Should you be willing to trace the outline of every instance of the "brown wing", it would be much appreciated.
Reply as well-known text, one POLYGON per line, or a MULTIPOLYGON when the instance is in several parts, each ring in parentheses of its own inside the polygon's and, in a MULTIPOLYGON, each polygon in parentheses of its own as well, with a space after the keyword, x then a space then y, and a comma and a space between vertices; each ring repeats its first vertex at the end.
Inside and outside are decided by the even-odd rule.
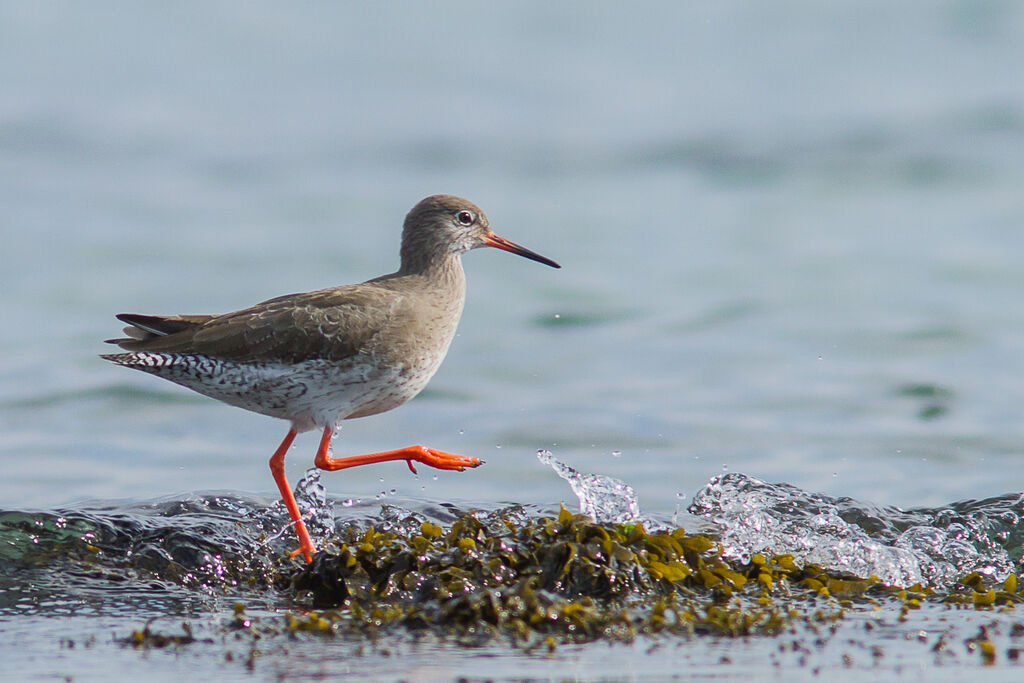
POLYGON ((372 284, 361 284, 277 297, 243 310, 216 316, 171 316, 167 317, 124 315, 118 317, 144 332, 139 339, 110 340, 127 350, 176 353, 196 353, 238 361, 271 360, 291 362, 317 358, 339 360, 353 356, 373 343, 373 339, 388 322, 392 306, 396 303, 395 294, 372 284))

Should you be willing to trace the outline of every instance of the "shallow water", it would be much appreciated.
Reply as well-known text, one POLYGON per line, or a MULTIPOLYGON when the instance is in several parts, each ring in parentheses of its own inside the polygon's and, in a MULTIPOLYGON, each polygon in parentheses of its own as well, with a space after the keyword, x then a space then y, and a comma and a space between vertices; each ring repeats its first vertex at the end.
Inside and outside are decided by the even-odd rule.
MULTIPOLYGON (((878 598, 845 603, 841 619, 792 625, 780 636, 640 635, 631 641, 534 648, 486 639, 467 649, 462 639, 441 640, 426 633, 355 637, 343 630, 332 636, 286 630, 284 613, 302 614, 306 602, 275 577, 289 571, 285 551, 294 545, 288 517, 279 501, 218 493, 130 504, 99 503, 46 513, 0 512, 0 579, 5 587, 0 600, 0 638, 5 644, 5 669, 12 674, 99 681, 115 667, 164 681, 176 676, 214 675, 222 680, 300 678, 350 674, 408 680, 492 676, 522 680, 573 675, 584 679, 633 677, 670 678, 683 667, 692 675, 735 680, 770 664, 782 680, 814 680, 824 670, 841 668, 848 674, 898 678, 909 673, 956 676, 985 662, 977 644, 984 640, 994 648, 993 663, 1015 668, 1024 654, 1024 623, 1013 609, 971 611, 930 601, 909 612, 878 598), (133 635, 144 628, 161 637, 190 639, 186 642, 133 645, 133 635), (234 605, 244 605, 245 628, 238 626, 234 605)), ((690 509, 703 517, 634 518, 651 528, 678 522, 722 536, 727 555, 792 552, 798 563, 812 560, 835 572, 864 576, 901 570, 908 583, 926 574, 940 590, 944 577, 935 567, 958 560, 970 545, 977 561, 967 569, 985 574, 982 558, 1020 570, 1020 534, 997 523, 1020 504, 1017 500, 983 501, 955 506, 962 519, 988 521, 988 535, 913 554, 896 534, 926 527, 952 536, 956 522, 940 521, 945 511, 881 509, 855 500, 833 501, 790 487, 776 487, 787 499, 765 499, 777 517, 761 537, 750 533, 759 511, 729 519, 720 512, 757 502, 750 491, 772 487, 736 474, 710 481, 690 509), (810 520, 824 516, 822 509, 841 503, 843 522, 828 527, 810 520), (798 554, 811 529, 816 557, 798 554)), ((469 508, 409 498, 382 504, 326 497, 319 471, 311 469, 297 487, 297 499, 317 544, 334 553, 339 530, 351 526, 416 535, 426 521, 446 527, 469 508)), ((580 507, 611 509, 607 499, 630 495, 606 483, 581 490, 580 507)), ((506 519, 527 520, 556 512, 531 506, 502 511, 506 519)), ((548 453, 545 459, 571 483, 578 476, 593 484, 600 476, 568 471, 548 453)), ((840 602, 818 603, 822 614, 835 613, 840 602)), ((796 600, 789 609, 811 612, 816 607, 796 600)), ((480 518, 498 510, 477 507, 480 518)), ((785 590, 774 599, 788 601, 785 590)))
MULTIPOLYGON (((280 294, 366 279, 395 268, 400 221, 415 201, 432 192, 454 192, 481 204, 498 232, 564 264, 559 272, 488 249, 466 256, 469 296, 459 336, 426 393, 398 411, 346 424, 334 449, 339 455, 419 443, 482 457, 487 465, 472 472, 410 475, 401 463, 325 475, 328 498, 377 513, 380 503, 412 500, 555 506, 574 497, 562 479, 533 456, 544 447, 573 468, 617 478, 635 489, 643 511, 667 521, 722 470, 879 507, 942 509, 954 502, 1017 495, 1024 394, 1024 265, 1024 93, 1019 86, 1024 12, 1013 2, 818 4, 794 1, 765 7, 741 4, 570 7, 542 3, 299 9, 249 4, 245 10, 188 3, 169 7, 0 4, 0 315, 0 506, 18 516, 96 511, 131 517, 153 501, 187 501, 211 489, 232 500, 275 499, 266 461, 287 427, 101 362, 102 340, 117 335, 116 312, 197 313, 231 310, 280 294)), ((167 609, 161 598, 146 608, 150 588, 126 584, 108 607, 106 583, 88 576, 75 579, 94 611, 84 616, 3 617, 5 659, 18 653, 25 672, 57 650, 58 672, 82 678, 110 661, 145 662, 154 679, 237 671, 202 656, 123 652, 107 638, 167 609), (58 649, 68 632, 97 637, 92 648, 58 649)), ((549 662, 504 652, 472 653, 452 669, 472 676, 482 656, 498 677, 551 676, 570 663, 584 677, 657 675, 666 660, 722 677, 749 675, 775 646, 719 641, 700 656, 685 644, 665 658, 587 647, 549 662)), ((419 676, 388 657, 368 656, 345 665, 386 678, 419 676)), ((266 677, 317 658, 313 644, 261 664, 266 677)), ((311 463, 316 439, 301 436, 287 461, 293 483, 311 463)), ((195 610, 191 591, 170 591, 171 601, 195 610)), ((880 669, 934 665, 925 654, 880 669)), ((424 654, 422 677, 449 675, 424 654)), ((972 629, 978 616, 956 613, 957 629, 972 629)))

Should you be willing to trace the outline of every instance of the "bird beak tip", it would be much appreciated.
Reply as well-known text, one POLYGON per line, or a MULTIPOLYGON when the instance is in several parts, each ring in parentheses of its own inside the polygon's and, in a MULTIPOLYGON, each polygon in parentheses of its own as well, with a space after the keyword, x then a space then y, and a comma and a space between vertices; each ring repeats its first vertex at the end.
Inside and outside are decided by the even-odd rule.
POLYGON ((485 245, 513 253, 557 269, 561 268, 560 264, 548 258, 534 252, 511 241, 492 233, 485 238, 485 245))

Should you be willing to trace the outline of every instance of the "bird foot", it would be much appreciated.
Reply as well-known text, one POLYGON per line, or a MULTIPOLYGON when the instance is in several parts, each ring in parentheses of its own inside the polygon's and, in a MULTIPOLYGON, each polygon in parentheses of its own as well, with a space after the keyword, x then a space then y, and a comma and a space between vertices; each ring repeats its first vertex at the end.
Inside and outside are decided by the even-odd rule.
POLYGON ((414 474, 417 472, 413 464, 414 461, 439 469, 446 470, 462 471, 467 468, 474 468, 484 463, 479 458, 449 453, 418 445, 403 449, 410 457, 406 458, 407 465, 414 474))
POLYGON ((301 554, 307 563, 312 562, 314 553, 316 552, 315 548, 311 544, 307 546, 301 546, 299 548, 289 552, 289 557, 294 558, 301 554))
POLYGON ((328 457, 329 435, 326 431, 314 462, 316 467, 329 471, 333 471, 375 463, 404 460, 412 472, 417 473, 413 461, 438 469, 459 471, 479 466, 483 463, 478 458, 449 453, 417 445, 390 451, 337 458, 328 457))

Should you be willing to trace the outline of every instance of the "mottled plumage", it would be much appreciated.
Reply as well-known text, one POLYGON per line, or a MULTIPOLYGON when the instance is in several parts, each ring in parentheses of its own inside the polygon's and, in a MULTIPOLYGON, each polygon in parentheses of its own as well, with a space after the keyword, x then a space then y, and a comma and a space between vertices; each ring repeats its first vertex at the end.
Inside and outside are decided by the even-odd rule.
POLYGON ((459 255, 484 245, 503 249, 554 267, 556 263, 494 234, 484 213, 469 201, 449 195, 436 195, 423 200, 407 214, 402 237, 400 270, 363 283, 277 297, 241 310, 220 315, 155 316, 124 313, 116 317, 127 324, 124 338, 108 340, 128 352, 101 356, 115 363, 151 373, 232 405, 291 421, 291 429, 271 461, 274 476, 295 522, 302 552, 308 559, 314 550, 283 475, 283 456, 296 433, 318 427, 325 430, 315 463, 330 470, 385 460, 414 460, 447 470, 479 465, 479 460, 415 446, 384 453, 333 460, 326 450, 340 420, 376 414, 401 405, 421 391, 440 365, 453 338, 463 308, 465 280, 459 255))

